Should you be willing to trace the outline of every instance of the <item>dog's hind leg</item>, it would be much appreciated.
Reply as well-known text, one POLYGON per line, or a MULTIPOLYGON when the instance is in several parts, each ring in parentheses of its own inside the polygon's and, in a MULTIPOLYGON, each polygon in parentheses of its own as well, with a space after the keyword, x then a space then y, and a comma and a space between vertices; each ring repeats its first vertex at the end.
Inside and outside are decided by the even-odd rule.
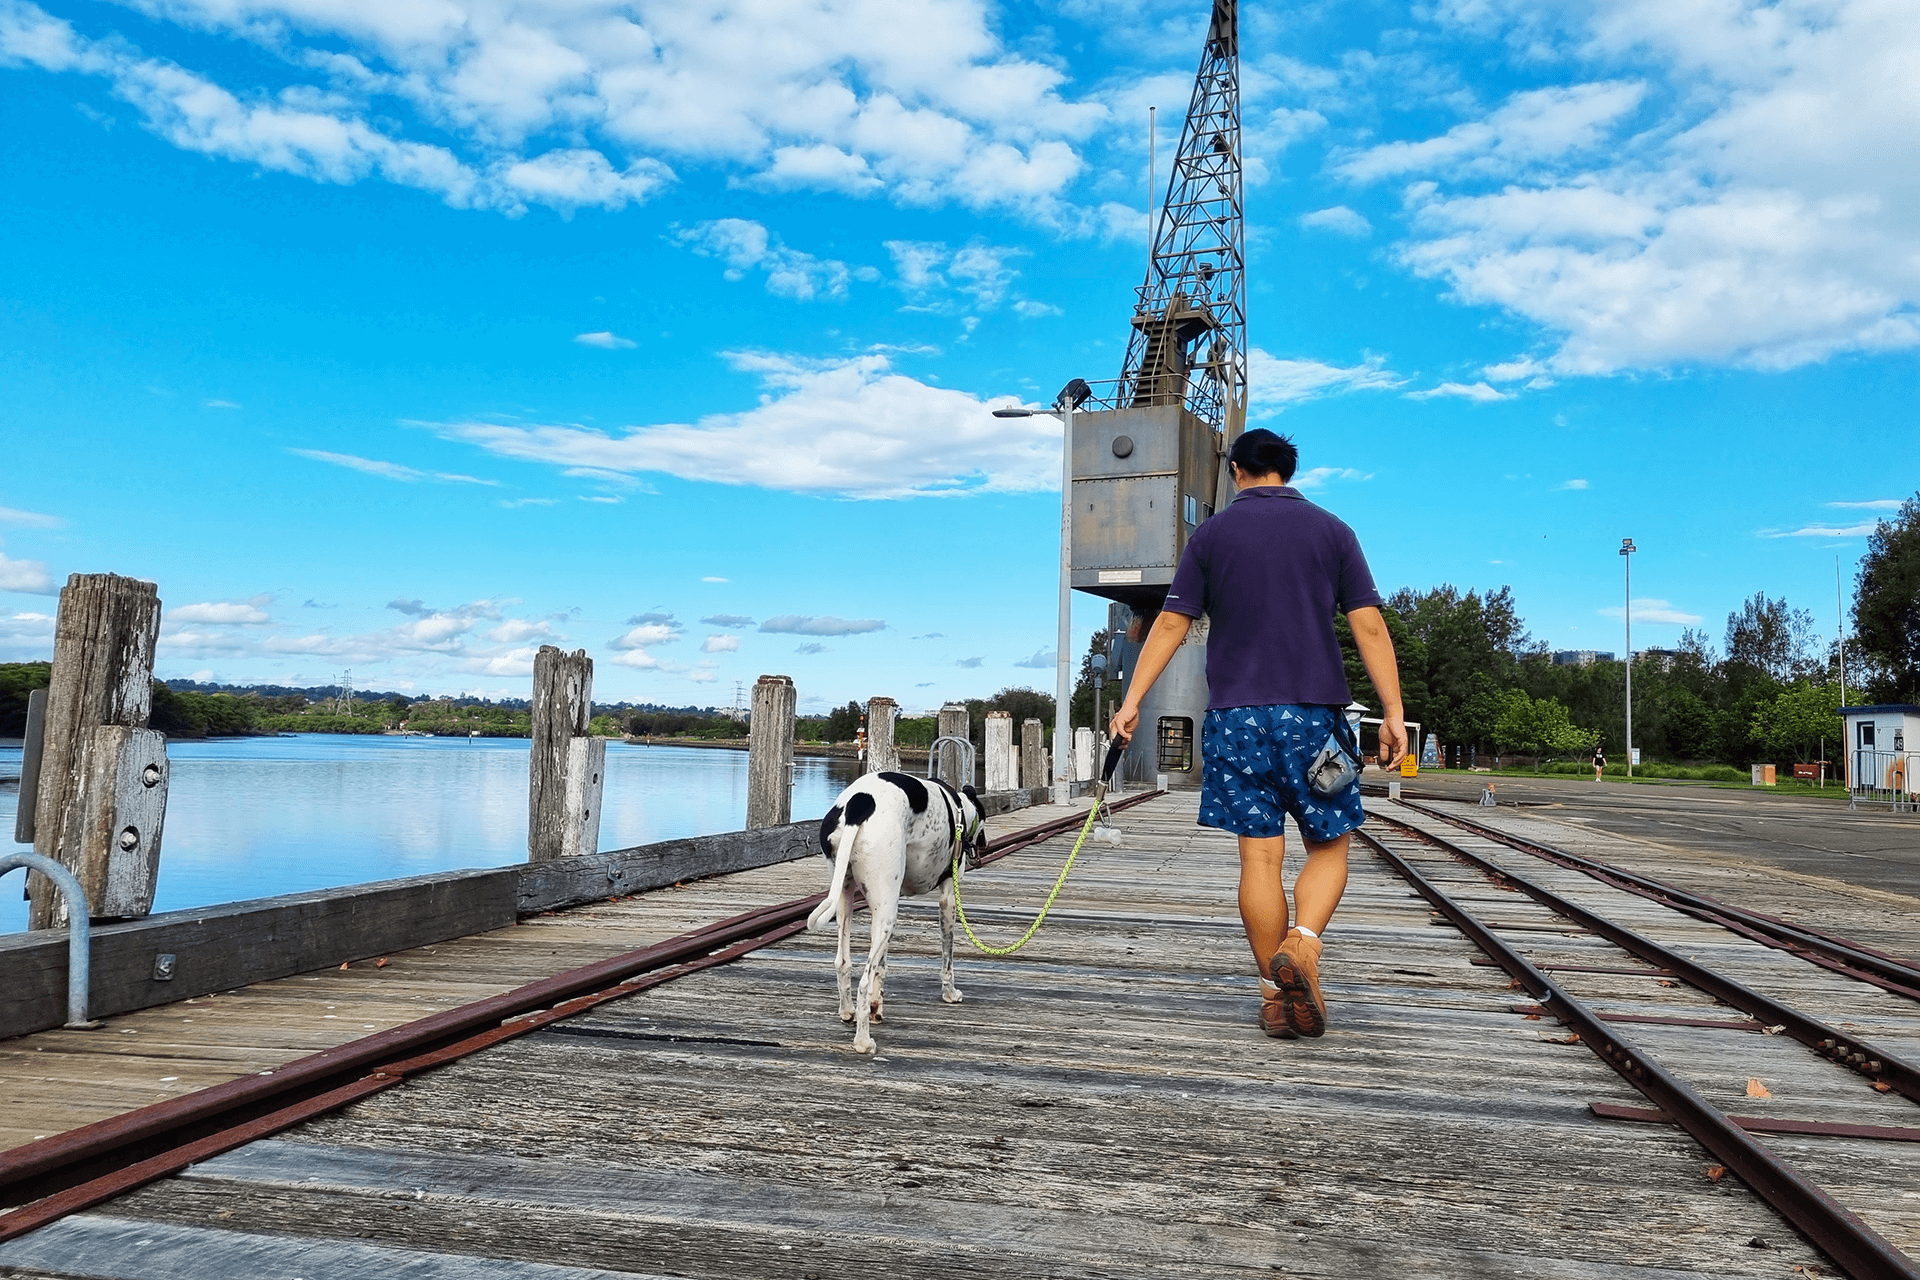
POLYGON ((942 886, 941 905, 942 941, 942 1000, 947 1003, 961 1003, 964 995, 954 986, 953 969, 957 891, 955 881, 950 878, 942 886))
POLYGON ((854 1022, 855 1010, 852 995, 851 968, 852 890, 847 888, 842 890, 837 912, 838 926, 838 940, 836 963, 839 1018, 844 1022, 854 1022))
POLYGON ((870 1054, 875 1052, 876 1046, 869 1029, 870 1021, 882 1021, 882 998, 888 949, 898 910, 898 890, 870 885, 868 889, 868 912, 872 934, 869 955, 860 981, 856 1006, 856 1033, 853 1046, 856 1052, 870 1054))

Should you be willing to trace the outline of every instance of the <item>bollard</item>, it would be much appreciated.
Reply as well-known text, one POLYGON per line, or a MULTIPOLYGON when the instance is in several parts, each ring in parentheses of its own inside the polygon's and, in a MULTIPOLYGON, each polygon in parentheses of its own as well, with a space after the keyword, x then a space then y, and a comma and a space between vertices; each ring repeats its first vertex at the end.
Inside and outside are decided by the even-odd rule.
POLYGON ((604 776, 605 739, 589 735, 593 663, 584 649, 569 653, 547 644, 536 653, 531 716, 528 849, 530 863, 597 853, 604 776))
MULTIPOLYGON (((974 778, 961 776, 969 762, 957 744, 947 744, 939 747, 940 757, 937 762, 931 762, 930 776, 937 775, 956 787, 972 783, 974 778)), ((965 704, 947 703, 939 710, 937 722, 937 736, 970 739, 970 719, 965 704)))
MULTIPOLYGON (((151 709, 153 659, 162 612, 155 584, 111 574, 73 574, 60 594, 51 679, 44 714, 33 820, 35 852, 68 868, 77 878, 89 917, 143 917, 150 911, 158 865, 167 776, 164 735, 146 729, 151 709)), ((57 893, 47 876, 36 868, 29 874, 30 929, 58 927, 74 916, 78 904, 57 893)))
POLYGON ((877 697, 869 700, 867 707, 867 747, 864 773, 897 772, 901 768, 896 733, 898 706, 892 698, 877 697))
POLYGON ((991 711, 986 714, 983 733, 984 743, 984 785, 987 792, 1006 791, 1016 788, 1016 758, 1013 748, 1012 714, 1005 711, 991 711))
POLYGON ((1043 726, 1039 719, 1028 719, 1023 722, 1021 733, 1020 766, 1020 785, 1025 788, 1034 789, 1049 785, 1043 741, 1043 726))
POLYGON ((793 742, 796 708, 796 691, 790 676, 766 674, 757 681, 752 694, 748 767, 749 771, 746 825, 749 830, 786 825, 791 821, 793 742))

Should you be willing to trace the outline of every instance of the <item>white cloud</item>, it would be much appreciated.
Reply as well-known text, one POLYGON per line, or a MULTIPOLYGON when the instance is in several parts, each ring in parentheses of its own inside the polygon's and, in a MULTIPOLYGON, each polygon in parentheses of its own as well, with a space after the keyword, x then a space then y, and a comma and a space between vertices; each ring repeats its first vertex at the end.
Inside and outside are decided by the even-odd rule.
MULTIPOLYGON (((935 310, 951 310, 956 306, 988 311, 1001 305, 1021 273, 1010 265, 1010 260, 1027 255, 1027 250, 1008 246, 995 246, 977 239, 958 249, 951 249, 946 243, 898 240, 884 242, 893 262, 898 286, 920 305, 932 304, 935 310)), ((1027 303, 1023 300, 1014 305, 1021 316, 1044 315, 1058 310, 1039 303, 1027 303)))
POLYGON ((1256 420, 1273 416, 1290 404, 1357 391, 1392 389, 1405 383, 1385 367, 1385 357, 1368 356, 1360 365, 1345 367, 1318 361, 1278 358, 1257 347, 1250 350, 1248 363, 1249 417, 1256 420))
POLYGON ((730 580, 725 577, 708 575, 701 578, 702 583, 726 583, 730 580))
POLYGON ((564 6, 492 5, 469 0, 402 0, 398 3, 317 5, 301 0, 165 0, 140 6, 143 19, 252 40, 308 81, 282 89, 242 82, 229 89, 174 64, 144 56, 91 12, 90 37, 23 0, 10 0, 0 14, 0 53, 48 70, 98 75, 139 112, 146 127, 178 146, 332 183, 377 178, 432 191, 452 205, 520 211, 529 203, 619 206, 657 194, 677 161, 719 165, 760 186, 888 195, 907 204, 1019 205, 1045 212, 1082 165, 1072 143, 1105 119, 1104 105, 1063 101, 1058 92, 1066 74, 1048 63, 1008 52, 992 26, 998 15, 980 0, 829 0, 813 5, 736 6, 705 0, 673 4, 586 0, 564 6), (530 139, 564 137, 571 146, 543 151, 530 139))
POLYGON ((508 500, 501 500, 497 505, 506 509, 514 509, 527 506, 548 506, 557 505, 559 499, 526 497, 508 500))
POLYGON ((1903 504, 1901 499, 1890 498, 1864 501, 1835 501, 1824 504, 1830 508, 1884 511, 1898 511, 1903 504))
POLYGON ((744 615, 718 614, 700 618, 702 624, 731 628, 742 628, 754 625, 754 619, 744 615))
POLYGON ((818 297, 845 297, 850 279, 875 280, 879 273, 870 267, 850 267, 843 261, 821 258, 786 246, 760 222, 729 217, 674 231, 673 240, 703 257, 716 258, 725 264, 724 276, 729 280, 740 281, 751 270, 766 275, 765 288, 771 294, 808 302, 818 297))
POLYGON ((532 638, 551 639, 555 637, 551 624, 544 620, 508 619, 486 633, 487 639, 499 643, 516 644, 532 638))
POLYGON ((12 524, 26 527, 51 529, 61 527, 65 522, 58 517, 9 507, 0 507, 0 524, 12 524))
POLYGON ((809 642, 796 647, 794 653, 802 655, 816 655, 832 651, 829 647, 817 642, 809 642))
POLYGON ((1371 235, 1372 225, 1364 216, 1343 204, 1311 212, 1300 217, 1300 225, 1306 229, 1323 230, 1350 237, 1361 238, 1371 235))
POLYGON ((632 340, 618 336, 610 331, 578 333, 573 339, 576 344, 607 350, 634 349, 637 344, 632 340))
MULTIPOLYGON (((1635 623, 1684 625, 1696 624, 1703 620, 1702 616, 1689 613, 1674 607, 1666 599, 1648 598, 1636 598, 1631 601, 1632 619, 1635 623)), ((1626 611, 1621 605, 1597 610, 1600 616, 1623 620, 1626 611)))
POLYGON ((1920 348, 1920 186, 1914 166, 1887 158, 1920 154, 1920 25, 1898 0, 1789 0, 1767 5, 1730 0, 1680 5, 1631 0, 1544 7, 1519 0, 1473 0, 1441 11, 1484 35, 1503 27, 1533 64, 1609 67, 1612 79, 1524 93, 1434 139, 1384 144, 1343 160, 1348 177, 1402 179, 1415 233, 1397 255, 1414 272, 1445 281, 1459 302, 1500 307, 1538 324, 1556 343, 1544 362, 1557 374, 1589 374, 1690 364, 1786 369, 1845 353, 1920 348))
POLYGON ((1772 539, 1798 537, 1847 539, 1867 537, 1877 529, 1877 522, 1867 522, 1851 525, 1811 524, 1790 530, 1766 529, 1757 531, 1757 536, 1772 539))
POLYGON ((500 482, 461 474, 423 471, 400 464, 357 456, 313 449, 289 448, 288 452, 313 460, 385 478, 409 483, 430 480, 445 483, 462 483, 497 486, 500 482))
POLYGON ((1367 473, 1351 468, 1319 466, 1297 473, 1290 483, 1297 489, 1319 489, 1334 481, 1363 481, 1373 479, 1372 473, 1367 473))
POLYGON ((237 403, 222 399, 211 399, 203 402, 203 407, 216 409, 237 410, 243 407, 237 403))
POLYGON ((1483 381, 1470 384, 1449 381, 1429 389, 1405 393, 1407 398, 1418 400, 1453 397, 1462 398, 1478 403, 1486 403, 1513 398, 1510 393, 1500 391, 1483 381))
POLYGON ((50 595, 56 594, 56 588, 44 562, 28 560, 12 559, 0 552, 0 591, 50 595))
POLYGON ((978 669, 984 664, 984 656, 975 656, 956 660, 954 666, 966 669, 978 669))
MULTIPOLYGON (((1054 669, 1057 664, 1057 650, 1041 646, 1031 656, 1013 663, 1014 667, 1029 669, 1054 669)), ((971 663, 977 667, 981 661, 975 658, 971 663)))
POLYGON ((701 648, 702 652, 706 653, 737 652, 740 647, 740 638, 736 635, 711 634, 704 638, 701 648))
POLYGON ((1062 314, 1062 308, 1049 304, 1025 299, 1021 299, 1013 304, 1013 311, 1023 318, 1030 319, 1062 314))
POLYGON ((893 372, 885 355, 873 354, 833 361, 807 361, 795 357, 731 353, 735 366, 759 374, 768 391, 758 406, 741 412, 710 415, 696 423, 633 427, 618 436, 580 425, 519 426, 487 422, 446 423, 437 428, 445 437, 475 444, 493 454, 569 467, 588 466, 624 473, 663 472, 686 479, 855 498, 895 498, 934 494, 1045 491, 1058 485, 1061 425, 1052 417, 996 419, 989 410, 1016 402, 1007 396, 984 400, 963 392, 938 388, 893 372))
POLYGON ((1590 488, 1590 482, 1583 478, 1576 478, 1567 480, 1556 486, 1556 489, 1564 491, 1584 491, 1590 488))
POLYGON ((845 619, 829 616, 782 615, 770 618, 761 623, 758 630, 765 633, 834 636, 874 632, 886 629, 886 622, 876 619, 845 619))
POLYGON ((164 614, 168 623, 230 625, 263 625, 273 621, 272 616, 252 602, 207 602, 167 608, 164 614))
POLYGON ((51 657, 55 621, 53 615, 34 611, 26 611, 7 615, 0 612, 0 661, 44 661, 51 657))
POLYGON ((631 628, 620 636, 608 642, 610 648, 625 651, 648 648, 678 640, 685 631, 678 623, 669 620, 643 622, 631 628))

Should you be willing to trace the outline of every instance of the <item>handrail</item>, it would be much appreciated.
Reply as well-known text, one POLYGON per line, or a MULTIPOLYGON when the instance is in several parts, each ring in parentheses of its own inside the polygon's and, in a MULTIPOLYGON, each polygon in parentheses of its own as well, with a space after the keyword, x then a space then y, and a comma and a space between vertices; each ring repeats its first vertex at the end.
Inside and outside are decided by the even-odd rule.
POLYGON ((36 853, 21 852, 0 857, 0 878, 15 868, 35 869, 53 880, 67 904, 69 920, 68 1010, 67 1029, 93 1029, 101 1025, 89 1019, 90 962, 91 923, 86 896, 78 880, 69 869, 57 861, 36 853))
POLYGON ((927 778, 945 780, 942 776, 944 772, 940 767, 943 755, 941 744, 953 743, 960 748, 959 768, 961 776, 958 785, 970 784, 974 779, 975 759, 975 749, 969 738, 952 735, 936 737, 929 748, 927 778))

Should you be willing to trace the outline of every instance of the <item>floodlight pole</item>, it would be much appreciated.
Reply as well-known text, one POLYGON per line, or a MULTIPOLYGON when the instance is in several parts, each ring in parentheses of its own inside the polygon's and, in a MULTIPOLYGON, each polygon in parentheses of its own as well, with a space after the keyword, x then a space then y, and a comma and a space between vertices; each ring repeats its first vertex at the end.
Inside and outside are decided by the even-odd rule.
POLYGON ((1632 710, 1632 669, 1633 653, 1631 645, 1631 555, 1637 550, 1631 538, 1624 538, 1618 554, 1624 558, 1625 570, 1625 649, 1626 671, 1625 702, 1626 752, 1627 777, 1633 777, 1632 710))

